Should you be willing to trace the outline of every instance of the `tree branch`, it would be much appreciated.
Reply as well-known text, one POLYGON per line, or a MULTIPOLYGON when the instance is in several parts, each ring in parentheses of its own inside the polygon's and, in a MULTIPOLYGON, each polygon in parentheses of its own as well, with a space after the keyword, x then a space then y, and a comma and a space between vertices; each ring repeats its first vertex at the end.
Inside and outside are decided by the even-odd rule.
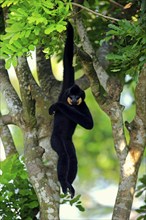
POLYGON ((91 13, 103 18, 114 21, 118 21, 120 20, 109 16, 107 16, 102 14, 94 11, 84 6, 74 2, 72 2, 72 6, 73 5, 77 7, 81 8, 91 13))
POLYGON ((110 2, 118 7, 123 9, 124 7, 124 6, 115 1, 111 0, 108 1, 110 2))
POLYGON ((22 58, 18 58, 18 65, 16 71, 17 76, 19 81, 21 95, 23 107, 23 118, 27 126, 33 127, 36 123, 35 112, 35 101, 32 97, 31 91, 30 89, 29 78, 29 74, 31 74, 31 72, 28 65, 27 61, 25 57, 20 57, 22 58))
POLYGON ((130 142, 129 144, 127 156, 125 157, 125 161, 123 160, 120 167, 121 171, 121 180, 120 180, 118 192, 115 205, 112 219, 114 220, 121 219, 129 219, 130 214, 131 210, 134 193, 137 180, 138 173, 139 167, 141 163, 142 158, 146 144, 146 123, 145 125, 146 119, 146 110, 145 106, 146 100, 146 67, 145 65, 139 77, 139 81, 136 87, 135 93, 136 101, 136 115, 134 120, 133 121, 130 125, 131 129, 129 129, 130 133, 130 142))
POLYGON ((83 46, 84 51, 91 57, 93 64, 95 70, 98 78, 101 85, 104 89, 104 90, 108 92, 107 83, 109 77, 106 72, 103 68, 99 63, 97 58, 95 50, 94 50, 90 41, 87 35, 87 32, 85 28, 81 19, 82 18, 78 16, 76 20, 76 24, 77 30, 81 40, 81 42, 83 46))
POLYGON ((1 78, 0 83, 1 92, 3 93, 7 103, 10 114, 12 117, 14 116, 17 122, 18 125, 21 117, 22 108, 22 104, 16 92, 11 84, 10 80, 9 79, 8 74, 4 66, 5 64, 3 60, 0 60, 0 68, 1 72, 0 74, 1 78))
MULTIPOLYGON (((3 117, 0 112, 0 135, 4 146, 6 157, 17 152, 15 146, 14 142, 11 135, 10 131, 8 127, 3 121, 3 117)), ((9 122, 11 121, 9 120, 8 120, 9 122)))

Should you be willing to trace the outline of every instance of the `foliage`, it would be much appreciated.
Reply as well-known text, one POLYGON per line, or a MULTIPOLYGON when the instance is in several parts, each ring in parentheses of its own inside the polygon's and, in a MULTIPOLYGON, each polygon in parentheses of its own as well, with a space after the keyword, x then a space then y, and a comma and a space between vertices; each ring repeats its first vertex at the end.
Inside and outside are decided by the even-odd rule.
POLYGON ((70 199, 70 195, 67 195, 61 194, 61 202, 59 203, 64 204, 65 204, 69 203, 71 206, 75 205, 79 210, 80 211, 82 212, 85 211, 85 210, 81 203, 80 199, 81 195, 78 195, 72 199, 70 199))
POLYGON ((18 155, 14 155, 9 157, 4 161, 0 163, 1 171, 1 176, 0 181, 1 179, 0 188, 1 188, 0 193, 0 215, 3 220, 8 219, 25 219, 27 220, 36 219, 35 217, 37 213, 39 210, 39 206, 37 198, 35 193, 31 185, 28 180, 28 176, 23 162, 19 157, 18 159, 18 155))
POLYGON ((6 68, 10 68, 11 62, 15 67, 17 64, 17 58, 25 54, 29 55, 29 51, 33 51, 36 46, 43 46, 45 50, 48 54, 53 54, 56 49, 56 45, 58 45, 60 40, 58 37, 59 33, 66 29, 66 22, 65 20, 69 14, 70 9, 71 5, 69 0, 62 0, 64 1, 58 0, 34 0, 30 1, 6 0, 7 1, 0 0, 2 7, 9 7, 9 11, 8 18, 6 21, 6 30, 5 28, 6 33, 2 36, 1 49, 1 59, 7 59, 6 64, 6 68), (59 42, 57 43, 53 42, 59 42))
POLYGON ((112 72, 120 72, 124 73, 124 75, 128 74, 132 76, 134 76, 141 68, 146 61, 146 21, 146 15, 142 15, 142 17, 138 19, 136 17, 131 21, 125 20, 121 20, 116 24, 110 24, 109 26, 110 30, 107 33, 107 35, 105 39, 107 41, 111 40, 113 43, 113 49, 114 51, 107 56, 107 59, 111 61, 112 62, 111 69, 112 72), (114 36, 114 41, 112 41, 112 40, 114 36))
MULTIPOLYGON (((138 193, 137 191, 136 197, 140 197, 143 193, 144 196, 144 194, 146 195, 146 174, 144 175, 143 176, 143 177, 138 180, 141 182, 141 186, 140 184, 137 188, 138 193)), ((142 206, 138 209, 137 210, 138 213, 140 213, 140 216, 136 219, 138 220, 142 220, 140 219, 145 220, 146 220, 146 197, 144 199, 144 205, 142 206)))

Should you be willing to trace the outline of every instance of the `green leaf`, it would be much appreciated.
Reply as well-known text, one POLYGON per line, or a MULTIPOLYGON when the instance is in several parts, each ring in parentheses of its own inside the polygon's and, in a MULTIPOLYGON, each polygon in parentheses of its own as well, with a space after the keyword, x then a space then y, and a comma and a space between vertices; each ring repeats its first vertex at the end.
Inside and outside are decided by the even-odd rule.
POLYGON ((66 26, 65 26, 61 24, 57 24, 56 26, 56 30, 60 33, 65 30, 66 30, 66 26))
POLYGON ((48 1, 43 0, 42 3, 45 7, 49 9, 53 9, 55 5, 56 4, 53 4, 50 0, 48 1))
POLYGON ((20 33, 18 33, 20 32, 16 33, 11 37, 10 38, 9 44, 10 43, 11 44, 16 41, 18 41, 16 40, 20 38, 20 33))
POLYGON ((10 57, 9 59, 6 60, 5 67, 7 69, 9 69, 11 66, 12 61, 10 57))
POLYGON ((51 25, 49 25, 48 28, 46 28, 44 32, 45 32, 45 34, 49 35, 49 34, 55 30, 56 30, 55 25, 53 24, 51 25))
POLYGON ((7 44, 8 49, 9 49, 14 52, 18 51, 17 50, 13 45, 9 44, 7 44))
POLYGON ((27 30, 25 34, 25 37, 28 38, 31 33, 31 30, 27 30))
POLYGON ((32 209, 38 207, 38 202, 36 201, 32 201, 34 202, 29 203, 29 207, 32 209))
POLYGON ((34 45, 29 45, 29 48, 28 46, 29 50, 34 51, 35 47, 34 45))
POLYGON ((12 59, 12 64, 15 68, 17 65, 17 57, 15 55, 12 59))
MULTIPOLYGON (((17 153, 16 155, 15 155, 8 157, 8 159, 1 162, 0 163, 0 167, 2 171, 1 180, 1 184, 5 184, 6 183, 12 179, 12 176, 15 177, 17 173, 13 171, 13 166, 15 163, 15 161, 18 157, 17 153)), ((11 58, 7 60, 6 61, 6 67, 9 68, 10 68, 11 64, 11 58)))
POLYGON ((26 24, 22 22, 22 23, 17 22, 17 23, 12 24, 11 26, 6 28, 6 32, 10 32, 13 33, 18 32, 22 30, 23 30, 23 29, 25 25, 26 24))
POLYGON ((21 47, 22 49, 22 45, 21 44, 18 40, 13 42, 14 46, 15 46, 20 49, 21 47))
POLYGON ((79 200, 81 196, 82 195, 77 195, 76 197, 71 200, 70 199, 70 204, 71 206, 78 201, 79 201, 79 200))
POLYGON ((76 205, 77 208, 82 212, 86 211, 85 210, 85 208, 81 205, 76 205))

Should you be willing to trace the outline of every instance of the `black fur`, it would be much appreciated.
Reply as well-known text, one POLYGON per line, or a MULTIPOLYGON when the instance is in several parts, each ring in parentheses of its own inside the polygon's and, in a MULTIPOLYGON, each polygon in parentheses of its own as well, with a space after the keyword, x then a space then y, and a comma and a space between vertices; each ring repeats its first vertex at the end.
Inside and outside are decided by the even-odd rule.
POLYGON ((70 23, 68 23, 67 30, 67 37, 65 46, 63 64, 64 62, 64 74, 62 90, 58 99, 58 102, 52 105, 49 109, 49 114, 55 113, 54 118, 54 125, 51 140, 51 144, 52 148, 56 151, 59 157, 58 160, 57 173, 58 171, 58 179, 61 185, 63 193, 67 194, 68 189, 73 198, 75 191, 72 185, 77 173, 77 160, 76 153, 74 145, 72 141, 72 137, 75 130, 77 124, 78 124, 87 129, 93 129, 93 122, 92 117, 88 108, 84 101, 85 95, 84 91, 79 88, 79 86, 75 85, 74 80, 74 69, 72 65, 73 57, 73 29, 70 23))

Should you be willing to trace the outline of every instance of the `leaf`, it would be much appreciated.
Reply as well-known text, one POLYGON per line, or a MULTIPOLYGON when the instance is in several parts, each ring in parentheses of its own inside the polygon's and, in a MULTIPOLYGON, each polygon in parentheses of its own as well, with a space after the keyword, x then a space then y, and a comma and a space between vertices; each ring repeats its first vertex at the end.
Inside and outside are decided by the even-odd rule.
POLYGON ((26 39, 28 36, 29 38, 30 33, 31 35, 31 30, 27 30, 25 34, 26 39))
POLYGON ((82 212, 86 211, 85 210, 85 208, 81 205, 76 205, 77 208, 82 212))
POLYGON ((35 35, 39 35, 40 31, 40 27, 39 29, 37 25, 36 28, 34 30, 35 35))
POLYGON ((33 209, 34 208, 38 207, 38 202, 36 201, 32 201, 34 202, 29 203, 29 208, 33 209))
POLYGON ((46 33, 48 35, 55 30, 56 30, 55 25, 53 24, 51 25, 49 25, 49 27, 45 29, 44 33, 45 31, 45 35, 46 33))
MULTIPOLYGON (((0 167, 2 171, 1 180, 1 184, 5 184, 6 183, 12 179, 12 177, 15 177, 17 173, 17 171, 15 172, 13 171, 13 167, 17 158, 18 158, 18 157, 17 153, 16 155, 11 156, 7 158, 8 159, 1 162, 0 163, 0 167)), ((6 67, 9 68, 10 68, 11 64, 11 60, 12 61, 10 57, 7 61, 6 59, 6 67)))
POLYGON ((141 196, 144 191, 145 190, 143 190, 139 191, 136 195, 136 197, 137 197, 141 196))
POLYGON ((110 29, 112 29, 116 31, 121 31, 121 28, 119 26, 112 24, 110 24, 108 25, 110 29))
POLYGON ((21 44, 18 40, 13 42, 14 46, 15 46, 20 49, 21 47, 22 49, 22 45, 21 44))
POLYGON ((5 67, 7 69, 9 69, 11 66, 12 61, 10 57, 9 59, 6 60, 5 67))
POLYGON ((29 45, 29 48, 28 46, 29 50, 34 51, 35 47, 34 45, 29 45))
POLYGON ((15 33, 10 39, 9 43, 11 44, 16 41, 20 38, 20 33, 15 33))
POLYGON ((17 57, 15 55, 12 59, 12 64, 15 68, 17 65, 17 57))
POLYGON ((18 32, 22 30, 23 30, 23 29, 25 25, 25 23, 21 22, 22 23, 18 22, 11 25, 11 26, 6 28, 6 32, 12 32, 10 33, 18 32))
POLYGON ((2 50, 5 54, 9 55, 13 55, 13 51, 8 48, 7 49, 7 45, 3 45, 5 46, 2 46, 2 50))
POLYGON ((50 0, 48 1, 43 0, 42 3, 45 7, 49 9, 53 9, 55 5, 56 4, 53 4, 50 0))
POLYGON ((77 195, 74 199, 70 200, 70 204, 71 206, 75 203, 80 199, 81 195, 77 195))
POLYGON ((60 33, 65 30, 66 30, 66 27, 65 26, 61 24, 57 24, 56 26, 56 30, 60 33))
POLYGON ((18 51, 17 50, 13 45, 9 44, 7 44, 8 49, 9 49, 14 52, 18 51))

